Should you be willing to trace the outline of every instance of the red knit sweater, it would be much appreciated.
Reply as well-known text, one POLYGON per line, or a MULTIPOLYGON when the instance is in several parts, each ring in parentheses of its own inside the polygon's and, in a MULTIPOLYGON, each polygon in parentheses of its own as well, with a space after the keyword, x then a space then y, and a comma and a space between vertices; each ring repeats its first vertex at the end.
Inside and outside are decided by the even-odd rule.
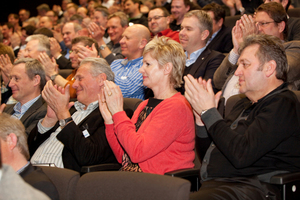
POLYGON ((193 161, 195 157, 194 148, 195 144, 194 137, 195 139, 194 120, 192 110, 185 97, 178 93, 167 99, 166 99, 157 105, 145 120, 137 132, 134 124, 136 123, 139 114, 147 104, 148 100, 143 101, 136 110, 131 120, 126 115, 124 111, 114 114, 113 117, 114 124, 106 125, 106 135, 109 143, 117 159, 121 163, 122 161, 122 157, 124 153, 123 148, 124 148, 133 163, 138 163, 143 172, 159 174, 163 174, 167 172, 180 169, 193 168, 194 166, 193 161))

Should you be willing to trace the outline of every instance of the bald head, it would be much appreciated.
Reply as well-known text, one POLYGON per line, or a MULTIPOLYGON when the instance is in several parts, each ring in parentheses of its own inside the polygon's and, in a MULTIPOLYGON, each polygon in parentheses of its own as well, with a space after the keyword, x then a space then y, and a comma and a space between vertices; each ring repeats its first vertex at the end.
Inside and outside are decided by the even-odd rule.
POLYGON ((136 59, 142 56, 143 51, 146 45, 150 39, 150 32, 147 27, 144 26, 139 24, 135 24, 127 28, 126 29, 122 35, 122 39, 120 41, 121 48, 122 50, 122 54, 130 60, 136 59))
POLYGON ((146 26, 139 24, 135 24, 129 27, 128 28, 128 29, 132 29, 136 31, 137 33, 136 37, 137 36, 138 36, 142 39, 146 39, 148 43, 149 40, 150 42, 151 35, 149 30, 146 26))

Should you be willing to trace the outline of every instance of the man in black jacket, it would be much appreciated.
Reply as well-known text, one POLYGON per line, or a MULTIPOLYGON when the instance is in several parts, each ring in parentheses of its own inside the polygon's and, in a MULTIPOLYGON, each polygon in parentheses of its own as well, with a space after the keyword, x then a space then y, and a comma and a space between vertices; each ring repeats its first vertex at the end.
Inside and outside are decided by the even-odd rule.
POLYGON ((200 10, 194 10, 187 13, 184 17, 183 21, 181 25, 181 30, 179 34, 180 41, 187 55, 186 66, 184 73, 184 75, 190 74, 194 77, 197 78, 201 77, 206 80, 212 79, 214 73, 219 66, 222 62, 225 56, 219 52, 211 50, 206 47, 207 42, 211 36, 212 32, 212 20, 210 16, 204 11, 200 10))
POLYGON ((197 80, 190 76, 185 77, 186 97, 195 111, 196 123, 196 132, 198 140, 199 153, 202 163, 200 171, 202 182, 200 190, 192 195, 191 199, 282 199, 278 188, 270 184, 270 178, 276 174, 300 171, 300 151, 299 147, 300 137, 300 104, 294 93, 288 90, 286 82, 288 66, 284 47, 281 40, 277 37, 264 34, 246 36, 239 50, 240 56, 238 61, 239 65, 235 73, 239 80, 239 92, 245 94, 247 98, 242 99, 236 103, 229 114, 223 119, 216 108, 220 93, 215 96, 212 90, 211 81, 197 80))
POLYGON ((87 165, 92 165, 96 164, 117 162, 113 153, 106 139, 105 132, 105 127, 103 119, 98 108, 98 95, 101 91, 105 80, 114 81, 114 75, 106 61, 101 58, 85 58, 78 69, 75 76, 75 81, 72 86, 77 90, 77 101, 75 103, 69 103, 70 96, 69 93, 69 85, 64 89, 54 86, 52 82, 48 81, 42 93, 43 97, 48 104, 47 113, 44 119, 40 120, 36 128, 30 133, 28 141, 30 154, 32 155, 31 161, 33 164, 44 163, 54 163, 57 167, 61 167, 72 169, 80 172, 81 167, 87 165), (74 105, 76 112, 69 111, 69 108, 74 105))
POLYGON ((231 28, 227 27, 224 25, 225 15, 225 11, 222 6, 216 3, 212 3, 203 7, 202 10, 206 11, 210 16, 212 18, 213 24, 213 29, 211 38, 209 39, 207 43, 207 47, 208 49, 218 51, 222 53, 229 53, 229 51, 233 48, 232 39, 231 28))

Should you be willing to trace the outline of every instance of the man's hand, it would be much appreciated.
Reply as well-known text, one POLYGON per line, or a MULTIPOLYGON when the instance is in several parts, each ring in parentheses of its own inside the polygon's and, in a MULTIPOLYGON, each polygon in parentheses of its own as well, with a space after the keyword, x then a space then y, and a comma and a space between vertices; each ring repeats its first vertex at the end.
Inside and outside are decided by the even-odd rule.
POLYGON ((243 32, 243 36, 244 38, 248 36, 249 35, 253 34, 257 34, 258 33, 258 29, 256 25, 255 24, 254 18, 250 15, 246 15, 246 14, 241 17, 241 22, 240 26, 243 32))
POLYGON ((52 61, 50 58, 45 52, 42 52, 38 57, 38 59, 45 68, 46 76, 48 76, 49 79, 52 75, 54 75, 58 73, 58 66, 54 58, 52 56, 52 61))
POLYGON ((55 113, 58 119, 65 119, 71 116, 69 112, 69 102, 70 98, 69 89, 70 85, 67 85, 66 88, 59 87, 56 85, 54 86, 52 82, 53 81, 48 81, 45 86, 42 92, 42 96, 47 103, 50 107, 55 113))
POLYGON ((85 47, 82 45, 78 45, 78 60, 81 62, 84 58, 89 57, 93 57, 97 58, 98 57, 97 50, 98 49, 96 49, 94 44, 93 43, 91 48, 87 46, 85 47))
POLYGON ((9 57, 7 54, 3 55, 3 53, 0 57, 0 68, 5 76, 10 77, 10 73, 13 66, 9 57))
POLYGON ((221 94, 221 92, 219 92, 215 95, 211 84, 211 80, 210 78, 207 82, 200 77, 198 80, 196 79, 192 76, 188 74, 188 75, 184 77, 185 83, 185 96, 187 100, 188 100, 195 111, 199 114, 204 110, 211 109, 209 108, 217 107, 221 94))
POLYGON ((50 46, 51 55, 56 59, 61 53, 61 48, 59 44, 55 38, 49 38, 50 46))
POLYGON ((105 33, 105 28, 101 26, 99 27, 95 22, 91 22, 88 27, 89 35, 90 33, 91 37, 97 41, 100 41, 103 37, 105 33))
POLYGON ((243 41, 243 32, 240 26, 241 22, 241 20, 237 20, 235 25, 232 30, 232 40, 234 48, 233 49, 235 54, 238 54, 238 50, 240 46, 240 45, 243 41))
POLYGON ((25 52, 25 51, 23 48, 22 50, 20 49, 17 56, 17 59, 25 58, 24 54, 25 52))

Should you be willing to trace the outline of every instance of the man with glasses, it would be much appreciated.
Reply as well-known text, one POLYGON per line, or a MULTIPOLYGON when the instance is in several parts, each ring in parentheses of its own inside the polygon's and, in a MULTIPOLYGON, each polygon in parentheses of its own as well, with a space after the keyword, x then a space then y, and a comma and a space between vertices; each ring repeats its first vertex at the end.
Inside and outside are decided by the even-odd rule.
POLYGON ((46 74, 53 82, 55 84, 62 87, 67 87, 65 86, 70 85, 70 98, 76 98, 76 89, 72 87, 72 85, 75 81, 74 77, 76 73, 80 63, 83 58, 88 57, 97 57, 98 53, 98 43, 93 39, 88 37, 82 36, 78 37, 75 37, 72 41, 72 46, 70 52, 70 59, 72 66, 73 70, 72 72, 66 79, 62 77, 62 76, 58 74, 58 68, 56 67, 56 63, 51 62, 50 58, 45 54, 41 54, 38 59, 46 66, 46 74))
POLYGON ((239 93, 238 77, 233 75, 233 74, 237 67, 236 63, 240 55, 239 56, 238 50, 241 42, 243 42, 243 38, 252 33, 259 34, 263 34, 276 36, 278 38, 282 41, 286 51, 287 59, 289 67, 288 70, 287 81, 292 89, 299 88, 298 84, 300 77, 299 63, 300 51, 300 41, 293 41, 284 43, 284 41, 287 36, 287 15, 284 9, 281 4, 274 2, 263 4, 257 8, 255 17, 244 15, 241 19, 236 22, 236 26, 233 28, 232 35, 234 47, 233 48, 217 70, 214 75, 214 81, 215 87, 219 89, 223 89, 223 96, 227 99, 231 96, 239 93))
POLYGON ((148 26, 152 37, 157 36, 159 37, 164 36, 168 37, 178 42, 179 42, 179 33, 178 31, 174 31, 169 28, 170 19, 170 15, 166 8, 164 7, 154 7, 152 8, 151 8, 148 14, 148 26))
MULTIPOLYGON (((300 19, 297 17, 289 17, 288 15, 288 23, 287 21, 288 27, 288 32, 286 40, 289 41, 296 40, 300 40, 300 19)), ((264 0, 264 3, 275 2, 279 3, 283 6, 286 11, 287 12, 291 4, 291 0, 264 0)))

